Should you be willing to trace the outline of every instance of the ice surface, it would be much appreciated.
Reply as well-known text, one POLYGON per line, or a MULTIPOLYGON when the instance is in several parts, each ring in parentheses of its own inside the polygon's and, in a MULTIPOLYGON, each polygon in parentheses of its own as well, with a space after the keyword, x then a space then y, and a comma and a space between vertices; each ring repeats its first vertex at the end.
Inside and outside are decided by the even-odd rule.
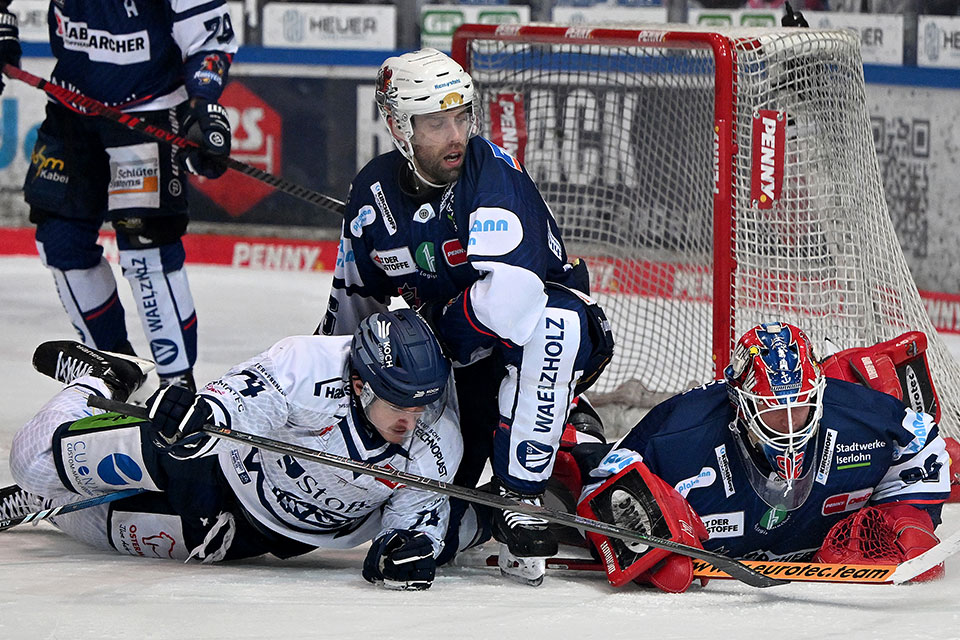
MULTIPOLYGON (((389 592, 365 583, 358 572, 365 550, 318 552, 287 561, 264 559, 226 565, 203 566, 137 559, 88 549, 44 523, 0 532, 0 639, 41 638, 222 639, 306 638, 507 639, 628 638, 632 640, 756 638, 865 639, 960 638, 960 560, 947 562, 948 577, 937 583, 896 587, 799 583, 763 590, 727 581, 675 596, 633 587, 612 590, 601 574, 552 574, 539 589, 501 580, 493 570, 465 567, 442 569, 432 590, 424 592, 389 592)), ((288 334, 312 333, 325 307, 329 274, 248 271, 192 266, 189 271, 199 317, 200 353, 197 379, 209 379, 288 334)), ((59 386, 31 370, 30 357, 39 341, 73 337, 49 276, 36 258, 1 258, 0 265, 0 389, 5 416, 0 425, 0 485, 11 483, 6 459, 14 432, 59 386)), ((960 528, 960 506, 947 506, 941 538, 960 528)), ((131 340, 140 353, 147 353, 138 319, 127 313, 131 340)), ((132 312, 127 282, 120 282, 121 299, 132 312)), ((952 340, 955 353, 960 352, 960 341, 952 340)))

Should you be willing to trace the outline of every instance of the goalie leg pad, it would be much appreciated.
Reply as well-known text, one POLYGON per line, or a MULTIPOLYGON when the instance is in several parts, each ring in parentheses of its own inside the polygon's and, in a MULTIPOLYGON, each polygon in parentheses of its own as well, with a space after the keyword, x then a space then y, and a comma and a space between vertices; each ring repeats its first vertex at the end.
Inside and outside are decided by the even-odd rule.
MULTIPOLYGON (((582 499, 577 511, 579 515, 629 528, 648 535, 700 547, 700 540, 704 540, 709 536, 702 522, 679 493, 654 474, 640 461, 627 467, 588 492, 582 499)), ((662 549, 653 549, 640 542, 627 542, 588 531, 587 536, 599 552, 611 584, 618 587, 632 580, 649 581, 663 590, 682 593, 690 584, 693 577, 691 560, 662 549)))
POLYGON ((83 496, 93 496, 129 488, 141 488, 159 492, 165 484, 158 457, 160 451, 152 445, 152 427, 149 421, 113 413, 105 413, 62 424, 55 431, 53 437, 53 452, 58 474, 65 487, 83 496))

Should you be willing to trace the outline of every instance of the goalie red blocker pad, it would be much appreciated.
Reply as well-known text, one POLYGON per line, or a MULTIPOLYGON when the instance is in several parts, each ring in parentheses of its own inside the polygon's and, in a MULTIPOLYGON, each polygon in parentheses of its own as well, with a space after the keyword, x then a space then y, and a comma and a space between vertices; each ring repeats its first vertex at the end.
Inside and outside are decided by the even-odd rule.
POLYGON ((925 333, 913 331, 873 346, 843 350, 827 358, 821 363, 826 376, 857 383, 896 397, 915 410, 927 413, 939 422, 940 406, 930 373, 926 357, 927 339, 925 333))
MULTIPOLYGON (((708 533, 699 517, 680 494, 648 469, 641 461, 631 465, 605 481, 581 500, 576 513, 582 516, 630 528, 646 534, 701 548, 701 541, 708 538, 708 533)), ((588 531, 587 536, 599 553, 611 585, 618 587, 632 580, 653 584, 661 590, 674 593, 683 593, 693 581, 693 566, 691 558, 674 554, 666 550, 650 548, 639 542, 627 542, 588 531)))
MULTIPOLYGON (((913 331, 873 346, 843 350, 825 359, 821 364, 826 376, 856 383, 894 396, 915 410, 930 414, 938 423, 940 418, 940 406, 926 358, 927 340, 925 333, 913 331)), ((944 437, 951 460, 951 495, 947 502, 960 502, 960 445, 952 438, 944 437)))
MULTIPOLYGON (((917 556, 939 543, 930 515, 926 511, 898 502, 864 508, 835 524, 828 533, 813 561, 818 562, 844 564, 899 564, 917 556)), ((911 582, 919 582, 937 579, 944 575, 944 565, 941 563, 916 577, 911 582)))

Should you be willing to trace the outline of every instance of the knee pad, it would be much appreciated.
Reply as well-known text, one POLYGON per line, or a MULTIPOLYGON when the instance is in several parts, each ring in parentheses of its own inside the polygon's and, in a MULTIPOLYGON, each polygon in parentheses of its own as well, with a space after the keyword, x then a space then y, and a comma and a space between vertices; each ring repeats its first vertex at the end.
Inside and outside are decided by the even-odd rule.
POLYGON ((111 223, 117 234, 118 249, 122 251, 126 249, 138 249, 151 248, 178 243, 186 231, 188 223, 188 216, 183 214, 161 216, 120 218, 111 223))
POLYGON ((98 265, 102 258, 103 250, 97 243, 100 225, 99 220, 62 217, 47 211, 39 212, 35 218, 36 209, 31 209, 31 220, 38 219, 35 238, 39 254, 44 265, 50 268, 64 271, 73 270, 89 269, 98 265))
POLYGON ((141 488, 151 491, 160 491, 165 484, 158 460, 160 452, 152 443, 151 425, 148 421, 112 413, 87 417, 60 425, 53 434, 53 451, 57 472, 64 486, 80 495, 93 496, 129 488, 141 488))

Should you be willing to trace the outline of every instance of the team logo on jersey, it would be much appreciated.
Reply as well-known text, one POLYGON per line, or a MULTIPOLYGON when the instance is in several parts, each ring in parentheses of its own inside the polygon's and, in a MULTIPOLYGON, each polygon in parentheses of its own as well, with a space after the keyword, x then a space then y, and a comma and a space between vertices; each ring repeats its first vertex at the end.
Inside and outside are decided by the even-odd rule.
POLYGON ((467 250, 469 255, 492 256, 506 255, 518 247, 523 239, 523 229, 519 219, 515 213, 506 209, 495 207, 480 207, 471 216, 469 239, 467 250))
POLYGON ((352 234, 357 237, 361 237, 363 232, 363 227, 364 227, 372 223, 376 218, 376 213, 373 207, 365 204, 359 211, 357 216, 350 224, 350 229, 352 234))
POLYGON ((449 266, 454 267, 467 263, 467 252, 462 246, 458 239, 450 239, 442 243, 442 250, 445 261, 449 266))
POLYGON ((377 251, 376 250, 372 253, 371 257, 380 267, 386 274, 391 276, 415 273, 417 269, 415 262, 408 247, 401 247, 393 250, 377 251))
POLYGON ((432 219, 437 215, 433 208, 428 202, 419 208, 413 215, 413 221, 420 223, 425 223, 432 219))
POLYGON ((432 242, 424 242, 420 244, 415 253, 415 260, 417 265, 425 271, 432 274, 436 272, 436 265, 435 250, 432 242))
POLYGON ((855 511, 866 505, 873 492, 873 487, 835 495, 826 498, 822 506, 821 512, 824 516, 851 511, 855 511))
POLYGON ((711 467, 703 467, 698 475, 682 480, 674 487, 685 499, 691 490, 698 488, 704 488, 713 485, 717 476, 716 472, 711 467))
POLYGON ((530 440, 524 440, 519 443, 516 448, 517 459, 524 468, 533 473, 540 473, 548 466, 553 457, 553 447, 544 443, 530 440))
POLYGON ((744 511, 721 513, 710 514, 702 517, 701 520, 708 531, 711 539, 735 537, 741 537, 744 533, 744 511))
POLYGON ((398 228, 396 221, 388 204, 380 182, 375 182, 370 188, 374 196, 377 205, 383 217, 384 223, 389 235, 393 235, 397 232, 398 228))
POLYGON ((217 85, 222 85, 225 68, 225 64, 222 58, 217 54, 212 53, 206 55, 201 63, 200 69, 192 76, 202 85, 213 83, 217 85))

